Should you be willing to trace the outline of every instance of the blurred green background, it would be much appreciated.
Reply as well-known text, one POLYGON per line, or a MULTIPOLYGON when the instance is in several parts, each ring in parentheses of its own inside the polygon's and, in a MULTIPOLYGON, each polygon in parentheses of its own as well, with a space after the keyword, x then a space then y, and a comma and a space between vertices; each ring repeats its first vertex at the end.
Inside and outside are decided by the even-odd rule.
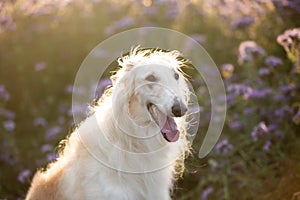
MULTIPOLYGON (((72 122, 71 100, 72 86, 77 71, 82 61, 95 46, 113 34, 136 27, 155 26, 173 29, 189 35, 199 42, 208 52, 219 68, 223 76, 228 96, 228 109, 226 123, 220 140, 213 151, 205 159, 198 159, 197 154, 202 138, 195 138, 193 145, 195 152, 186 161, 186 168, 183 178, 177 181, 173 196, 174 199, 268 199, 273 200, 300 199, 300 52, 300 0, 177 0, 142 0, 138 1, 92 0, 1 0, 0 5, 0 199, 23 199, 30 184, 30 180, 37 168, 45 167, 47 163, 56 157, 56 146, 74 126, 72 122)), ((203 96, 209 96, 201 77, 195 77, 192 81, 195 91, 199 98, 202 117, 198 136, 205 131, 209 122, 210 104, 203 96)))

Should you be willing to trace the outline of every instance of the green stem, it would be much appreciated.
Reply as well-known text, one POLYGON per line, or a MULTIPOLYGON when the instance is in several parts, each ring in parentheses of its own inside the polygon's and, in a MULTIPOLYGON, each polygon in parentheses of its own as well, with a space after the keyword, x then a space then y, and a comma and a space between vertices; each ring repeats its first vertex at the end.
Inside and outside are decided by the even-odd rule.
POLYGON ((228 183, 228 179, 227 174, 225 174, 222 176, 224 188, 224 198, 225 200, 229 200, 230 198, 229 190, 228 183))

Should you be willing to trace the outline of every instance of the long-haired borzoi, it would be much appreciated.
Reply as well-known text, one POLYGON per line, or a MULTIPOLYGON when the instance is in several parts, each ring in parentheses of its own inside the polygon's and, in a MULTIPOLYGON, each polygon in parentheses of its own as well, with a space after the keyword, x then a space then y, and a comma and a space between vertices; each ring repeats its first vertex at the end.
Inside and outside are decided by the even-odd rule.
POLYGON ((185 64, 180 53, 176 51, 144 50, 135 48, 129 54, 118 59, 120 68, 111 78, 114 85, 107 89, 105 93, 94 107, 90 116, 75 129, 64 142, 64 147, 56 161, 48 165, 47 169, 38 171, 34 177, 26 198, 28 200, 50 200, 66 199, 79 200, 88 199, 93 200, 97 199, 122 200, 162 200, 171 199, 171 193, 174 182, 182 173, 184 168, 183 162, 190 149, 190 144, 187 139, 187 109, 190 92, 181 68, 185 64))

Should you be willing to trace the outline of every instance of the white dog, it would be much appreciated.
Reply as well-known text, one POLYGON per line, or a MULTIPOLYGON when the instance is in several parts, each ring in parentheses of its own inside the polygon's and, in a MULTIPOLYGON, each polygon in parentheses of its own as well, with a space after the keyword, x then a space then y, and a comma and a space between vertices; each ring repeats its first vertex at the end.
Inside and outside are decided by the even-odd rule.
POLYGON ((140 50, 136 48, 128 55, 118 59, 121 68, 112 76, 113 86, 108 89, 93 109, 93 113, 75 130, 65 142, 65 147, 56 161, 50 164, 46 170, 37 172, 33 179, 31 187, 27 195, 26 200, 55 200, 59 199, 78 200, 89 199, 96 200, 164 200, 169 199, 175 179, 183 173, 183 162, 190 149, 190 144, 186 138, 187 134, 186 130, 187 122, 186 115, 190 92, 185 79, 180 68, 186 63, 177 51, 165 52, 157 50, 140 50))

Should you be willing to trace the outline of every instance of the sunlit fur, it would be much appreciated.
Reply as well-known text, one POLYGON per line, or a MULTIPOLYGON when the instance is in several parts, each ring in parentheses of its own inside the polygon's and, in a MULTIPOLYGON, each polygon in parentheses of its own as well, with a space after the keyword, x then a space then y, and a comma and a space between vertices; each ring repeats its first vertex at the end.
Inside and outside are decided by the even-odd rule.
POLYGON ((184 77, 181 72, 180 68, 185 62, 178 60, 182 57, 177 51, 165 52, 157 50, 141 50, 134 48, 129 55, 122 57, 118 60, 120 68, 111 78, 113 82, 113 86, 109 88, 98 102, 92 109, 91 115, 83 122, 77 128, 64 142, 65 147, 61 152, 58 159, 49 165, 45 171, 38 171, 33 179, 31 187, 27 195, 26 200, 70 199, 75 200, 89 199, 93 200, 97 199, 126 200, 165 200, 170 198, 174 182, 182 173, 184 169, 183 160, 189 152, 190 145, 186 137, 186 128, 187 124, 185 116, 175 119, 181 133, 178 142, 167 142, 160 133, 147 139, 140 139, 135 137, 146 137, 154 133, 160 132, 158 127, 151 118, 145 104, 148 100, 161 102, 160 106, 166 113, 170 113, 170 105, 173 101, 174 95, 187 105, 190 94, 184 77), (158 77, 157 85, 149 86, 144 77, 150 72, 158 77), (160 149, 164 149, 158 154, 152 155, 148 153, 160 149), (174 70, 179 74, 179 80, 174 80, 174 70), (127 152, 141 153, 142 156, 134 156, 127 152), (129 131, 130 135, 123 133, 129 131))

